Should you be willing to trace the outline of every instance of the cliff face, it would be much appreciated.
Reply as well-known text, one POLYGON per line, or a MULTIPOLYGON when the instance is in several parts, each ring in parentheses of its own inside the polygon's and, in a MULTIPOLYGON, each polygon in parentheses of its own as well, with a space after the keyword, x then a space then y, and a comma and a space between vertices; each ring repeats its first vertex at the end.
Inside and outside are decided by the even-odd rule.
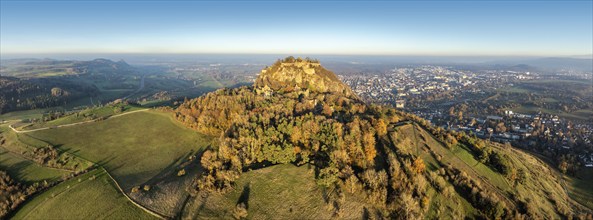
POLYGON ((314 60, 288 57, 288 58, 278 61, 271 66, 262 70, 254 85, 256 89, 268 88, 275 91, 281 91, 308 90, 312 92, 327 93, 339 93, 348 96, 354 96, 354 94, 348 86, 341 82, 335 74, 321 66, 319 62, 314 60))

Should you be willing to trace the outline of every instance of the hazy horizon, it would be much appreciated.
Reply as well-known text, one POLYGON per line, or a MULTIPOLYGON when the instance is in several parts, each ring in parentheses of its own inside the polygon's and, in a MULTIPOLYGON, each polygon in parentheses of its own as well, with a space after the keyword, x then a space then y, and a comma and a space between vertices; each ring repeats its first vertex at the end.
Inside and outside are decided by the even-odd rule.
POLYGON ((453 65, 457 64, 462 65, 466 64, 470 65, 477 64, 511 64, 515 65, 547 58, 593 60, 593 55, 557 57, 533 56, 433 56, 411 55, 347 55, 325 54, 200 54, 196 53, 190 54, 180 54, 132 53, 88 53, 84 54, 5 54, 0 57, 3 61, 24 59, 23 60, 31 59, 42 60, 46 59, 53 60, 67 60, 88 61, 96 59, 107 59, 115 61, 122 60, 131 64, 170 63, 175 63, 194 62, 199 61, 203 62, 236 64, 240 63, 249 64, 269 64, 275 60, 290 56, 306 58, 307 57, 317 59, 324 63, 374 64, 440 64, 453 65))

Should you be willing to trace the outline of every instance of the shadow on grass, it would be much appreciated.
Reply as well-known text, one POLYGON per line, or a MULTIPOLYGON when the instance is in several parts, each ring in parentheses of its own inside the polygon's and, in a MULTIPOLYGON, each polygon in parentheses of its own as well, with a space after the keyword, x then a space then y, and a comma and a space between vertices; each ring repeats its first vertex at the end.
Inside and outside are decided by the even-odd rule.
POLYGON ((249 203, 248 205, 250 193, 250 187, 251 189, 250 182, 243 187, 243 190, 237 202, 237 205, 241 203, 245 204, 245 208, 248 209, 249 209, 249 203))
MULTIPOLYGON (((26 170, 26 168, 30 166, 33 162, 26 161, 22 161, 16 163, 9 166, 4 166, 0 165, 0 169, 1 169, 7 172, 12 178, 18 182, 28 184, 26 185, 32 184, 36 181, 28 181, 24 180, 26 175, 27 175, 26 170)), ((6 162, 1 160, 0 164, 1 163, 6 162)), ((46 179, 49 180, 51 179, 46 179)))
MULTIPOLYGON (((155 185, 159 183, 168 183, 172 181, 177 181, 177 179, 169 177, 176 176, 176 170, 177 172, 179 166, 188 158, 192 155, 194 155, 194 151, 190 151, 190 152, 176 158, 159 172, 146 182, 145 184, 155 185)), ((200 158, 201 156, 202 152, 199 152, 196 154, 200 156, 195 158, 200 158)))

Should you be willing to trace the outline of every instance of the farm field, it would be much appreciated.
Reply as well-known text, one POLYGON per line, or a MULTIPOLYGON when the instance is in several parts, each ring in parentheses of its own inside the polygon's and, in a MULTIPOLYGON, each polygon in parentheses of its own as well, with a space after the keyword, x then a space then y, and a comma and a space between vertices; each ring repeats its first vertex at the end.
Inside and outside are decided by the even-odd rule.
POLYGON ((570 106, 572 104, 589 101, 592 92, 590 82, 571 80, 534 80, 498 89, 499 92, 511 93, 515 95, 509 97, 509 101, 522 104, 510 109, 515 112, 527 114, 534 114, 540 111, 544 113, 557 115, 563 118, 574 120, 587 120, 593 117, 593 111, 587 107, 579 106, 581 107, 568 111, 562 110, 561 106, 566 105, 570 106), (539 102, 546 103, 549 105, 534 105, 531 101, 519 99, 516 95, 522 97, 529 94, 534 95, 540 98, 532 100, 539 102), (559 90, 559 88, 565 89, 567 91, 559 90))
POLYGON ((115 184, 103 169, 97 169, 64 182, 36 196, 24 204, 16 213, 12 219, 158 219, 133 204, 118 190, 115 184))
POLYGON ((210 142, 210 138, 184 127, 177 122, 167 113, 147 111, 138 112, 107 120, 67 127, 37 131, 26 134, 35 138, 46 141, 62 150, 104 166, 114 177, 127 192, 133 187, 145 183, 151 179, 174 168, 189 156, 201 150, 210 142))
POLYGON ((519 106, 521 107, 511 109, 512 111, 527 114, 535 114, 540 111, 544 113, 558 115, 558 116, 573 120, 586 120, 592 118, 593 118, 593 110, 591 110, 583 109, 572 112, 569 113, 557 110, 548 109, 531 106, 519 106))

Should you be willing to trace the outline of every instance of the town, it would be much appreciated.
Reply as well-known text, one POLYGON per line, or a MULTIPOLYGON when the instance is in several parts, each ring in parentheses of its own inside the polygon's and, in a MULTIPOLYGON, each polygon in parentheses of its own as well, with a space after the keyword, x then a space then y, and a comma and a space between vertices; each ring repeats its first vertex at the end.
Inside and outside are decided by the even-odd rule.
MULTIPOLYGON (((511 92, 517 89, 516 85, 526 82, 567 79, 591 80, 591 74, 568 71, 555 74, 544 74, 537 72, 511 69, 477 70, 448 66, 423 65, 397 67, 387 71, 368 74, 358 74, 340 75, 341 79, 353 89, 363 100, 378 104, 389 105, 420 116, 438 126, 456 131, 462 131, 484 139, 513 145, 557 160, 557 164, 572 164, 559 167, 566 172, 573 172, 581 166, 593 167, 593 126, 590 120, 574 120, 540 110, 520 112, 512 111, 518 106, 510 99, 497 100, 501 93, 510 97, 522 96, 511 92)), ((538 96, 538 91, 528 91, 538 99, 549 99, 551 98, 538 96)), ((542 106, 555 106, 549 103, 542 103, 542 106)))

